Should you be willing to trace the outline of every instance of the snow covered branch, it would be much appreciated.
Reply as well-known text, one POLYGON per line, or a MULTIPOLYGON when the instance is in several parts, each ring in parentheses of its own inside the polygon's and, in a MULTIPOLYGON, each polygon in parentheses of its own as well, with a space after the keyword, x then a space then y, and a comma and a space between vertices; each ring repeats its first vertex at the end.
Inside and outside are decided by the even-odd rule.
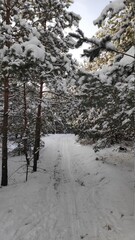
POLYGON ((89 43, 91 44, 91 48, 87 49, 84 49, 83 52, 82 57, 86 56, 87 57, 89 58, 89 61, 93 61, 94 59, 94 58, 98 57, 103 50, 111 51, 115 52, 119 54, 122 54, 135 59, 135 57, 134 55, 123 52, 117 50, 114 45, 111 41, 111 37, 112 36, 108 35, 101 39, 97 39, 96 37, 88 38, 84 36, 83 32, 79 29, 77 30, 77 34, 71 33, 70 34, 73 38, 77 39, 77 40, 75 47, 78 48, 84 43, 89 43))
POLYGON ((125 0, 116 0, 112 2, 111 0, 110 3, 104 8, 99 17, 95 20, 93 22, 94 25, 98 25, 100 27, 105 18, 108 17, 110 19, 116 14, 121 11, 121 10, 125 8, 125 0))

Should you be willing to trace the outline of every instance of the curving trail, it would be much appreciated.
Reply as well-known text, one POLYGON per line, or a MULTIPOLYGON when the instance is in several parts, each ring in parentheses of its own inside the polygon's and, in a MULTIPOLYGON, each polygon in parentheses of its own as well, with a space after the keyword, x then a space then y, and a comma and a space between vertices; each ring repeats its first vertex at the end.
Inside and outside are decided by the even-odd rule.
POLYGON ((112 164, 110 162, 95 161, 96 155, 90 146, 83 146, 76 142, 75 136, 71 134, 58 134, 45 137, 45 148, 41 150, 39 165, 41 169, 46 169, 44 172, 34 173, 30 175, 28 183, 22 183, 9 186, 7 190, 3 188, 0 193, 0 222, 0 240, 77 240, 81 239, 88 240, 135 240, 135 233, 134 229, 135 225, 134 210, 134 191, 132 183, 131 185, 133 173, 132 169, 133 165, 132 156, 127 155, 130 157, 128 166, 112 164), (10 201, 8 198, 10 195, 10 201))

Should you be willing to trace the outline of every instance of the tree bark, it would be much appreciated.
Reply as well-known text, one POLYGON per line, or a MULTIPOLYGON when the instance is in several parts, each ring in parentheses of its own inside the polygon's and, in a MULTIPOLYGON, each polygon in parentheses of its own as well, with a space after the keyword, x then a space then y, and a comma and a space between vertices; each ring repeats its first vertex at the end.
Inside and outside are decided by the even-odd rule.
POLYGON ((34 154, 33 152, 34 156, 33 171, 37 171, 37 162, 39 158, 40 141, 41 129, 41 103, 43 92, 43 82, 41 79, 40 84, 39 100, 40 101, 38 107, 37 115, 36 120, 35 138, 34 149, 34 154))
POLYGON ((3 116, 2 133, 2 173, 1 186, 7 186, 8 184, 8 150, 7 146, 8 130, 8 113, 9 97, 9 85, 8 78, 5 77, 4 82, 4 111, 3 116))
POLYGON ((26 83, 24 83, 23 86, 23 90, 24 106, 24 130, 23 139, 24 149, 24 153, 26 160, 26 182, 28 179, 28 169, 30 162, 29 163, 28 148, 28 125, 27 112, 27 108, 26 93, 26 83))
MULTIPOLYGON (((1 186, 7 186, 8 184, 8 149, 7 145, 8 133, 8 117, 9 99, 9 77, 5 76, 4 77, 4 96, 4 109, 3 116, 2 133, 2 173, 1 182, 1 186)), ((7 0, 7 4, 4 6, 6 7, 5 14, 5 20, 7 25, 11 24, 10 23, 10 0, 7 0)), ((10 47, 10 43, 7 39, 5 43, 8 48, 10 47)))

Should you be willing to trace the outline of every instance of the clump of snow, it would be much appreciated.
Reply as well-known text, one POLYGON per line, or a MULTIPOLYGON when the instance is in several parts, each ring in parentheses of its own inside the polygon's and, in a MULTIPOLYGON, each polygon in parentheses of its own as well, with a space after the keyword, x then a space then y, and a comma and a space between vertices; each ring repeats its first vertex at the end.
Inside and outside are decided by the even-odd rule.
POLYGON ((106 42, 105 46, 107 50, 111 50, 112 51, 116 50, 116 49, 113 43, 109 42, 106 42))
POLYGON ((70 12, 71 16, 78 19, 79 20, 81 20, 81 16, 80 15, 75 13, 76 12, 70 12))
POLYGON ((102 69, 100 69, 94 74, 98 76, 101 82, 105 84, 110 85, 112 84, 112 76, 111 78, 110 73, 118 69, 118 65, 115 65, 115 64, 111 66, 105 65, 103 65, 102 69))
POLYGON ((100 26, 104 19, 108 16, 110 18, 116 14, 121 10, 125 8, 124 0, 116 0, 114 1, 109 3, 103 10, 100 15, 97 19, 93 21, 94 25, 98 25, 100 26))
POLYGON ((30 43, 26 45, 25 46, 25 52, 23 52, 27 55, 28 52, 31 52, 31 55, 35 58, 33 59, 38 59, 42 61, 44 61, 44 59, 45 55, 43 50, 37 46, 33 45, 35 44, 30 44, 30 43))
POLYGON ((130 122, 130 119, 125 119, 122 123, 122 125, 124 125, 130 122))
POLYGON ((25 57, 30 53, 33 58, 37 60, 44 61, 45 55, 45 49, 41 42, 40 41, 36 36, 34 36, 30 38, 30 40, 24 42, 19 44, 20 43, 15 43, 11 46, 11 50, 13 50, 14 51, 16 55, 20 56, 24 56, 25 57))
POLYGON ((21 45, 18 43, 14 43, 11 47, 10 49, 15 51, 16 55, 22 55, 23 50, 22 49, 21 45))
MULTIPOLYGON (((5 56, 6 52, 10 50, 11 52, 12 53, 13 53, 21 58, 24 57, 25 59, 28 55, 29 53, 34 59, 35 60, 39 60, 43 62, 45 58, 45 48, 39 39, 35 36, 30 36, 30 40, 23 42, 20 38, 20 43, 15 43, 11 45, 10 49, 7 48, 9 47, 4 46, 3 49, 0 49, 0 57, 4 63, 4 61, 5 61, 9 62, 9 60, 7 56, 5 56)), ((10 62, 10 66, 12 64, 15 64, 19 66, 22 62, 22 60, 20 59, 16 59, 12 62, 11 60, 10 62)), ((56 60, 54 59, 53 59, 54 61, 56 60)))
POLYGON ((124 66, 132 64, 135 60, 135 47, 133 46, 125 53, 129 55, 130 56, 124 55, 124 57, 120 60, 119 64, 124 66))
POLYGON ((135 110, 135 108, 133 108, 124 112, 129 116, 133 114, 135 110))

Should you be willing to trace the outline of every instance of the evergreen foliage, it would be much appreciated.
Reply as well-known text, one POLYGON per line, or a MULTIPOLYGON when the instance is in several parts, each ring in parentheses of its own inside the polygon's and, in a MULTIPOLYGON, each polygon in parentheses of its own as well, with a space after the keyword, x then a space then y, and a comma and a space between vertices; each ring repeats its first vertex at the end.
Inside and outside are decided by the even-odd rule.
MULTIPOLYGON (((117 13, 110 18, 106 20, 106 19, 100 23, 100 27, 97 33, 96 32, 96 37, 100 39, 105 37, 107 35, 111 36, 111 40, 116 48, 118 52, 126 52, 132 45, 134 41, 134 36, 135 32, 134 25, 135 19, 134 8, 131 1, 127 1, 124 9, 122 9, 117 13)), ((94 59, 94 61, 90 62, 87 63, 87 66, 88 70, 93 71, 102 67, 103 63, 111 65, 114 61, 117 54, 118 53, 114 52, 102 51, 99 56, 99 57, 94 59)))
POLYGON ((82 43, 87 41, 92 45, 88 50, 84 50, 84 55, 92 61, 95 59, 94 66, 85 70, 80 71, 78 84, 79 86, 78 98, 80 99, 80 104, 78 110, 78 115, 74 123, 80 138, 86 138, 89 142, 96 143, 96 146, 100 147, 104 147, 115 143, 119 143, 123 141, 133 141, 135 132, 134 126, 135 100, 134 92, 135 86, 135 78, 134 74, 135 68, 134 64, 135 60, 134 38, 133 37, 134 5, 130 3, 128 6, 123 9, 123 4, 117 13, 110 15, 111 16, 108 20, 108 15, 110 12, 110 5, 112 6, 113 2, 111 3, 103 11, 100 17, 95 22, 101 26, 101 31, 100 39, 93 38, 89 39, 85 38, 81 33, 73 36, 77 39, 77 44, 82 38, 82 43), (107 58, 101 62, 102 57, 108 57, 111 62, 115 52, 116 57, 112 64, 108 63, 107 58), (126 23, 130 20, 129 28, 128 30, 126 25, 122 18, 127 18, 126 23), (110 27, 110 33, 111 42, 113 42, 113 46, 109 41, 107 29, 110 27), (123 12, 128 12, 129 18, 125 15, 127 14, 122 15, 123 12), (112 25, 116 27, 115 32, 110 26, 112 25), (129 30, 131 34, 128 39, 129 30), (101 63, 99 68, 98 60, 101 63), (101 24, 105 21, 105 26, 101 24), (118 43, 114 46, 115 41, 118 43), (123 54, 119 54, 120 50, 123 54), (96 67, 98 70, 94 71, 96 67), (111 55, 109 54, 111 49, 111 55), (121 42, 120 47, 119 42, 121 42))

